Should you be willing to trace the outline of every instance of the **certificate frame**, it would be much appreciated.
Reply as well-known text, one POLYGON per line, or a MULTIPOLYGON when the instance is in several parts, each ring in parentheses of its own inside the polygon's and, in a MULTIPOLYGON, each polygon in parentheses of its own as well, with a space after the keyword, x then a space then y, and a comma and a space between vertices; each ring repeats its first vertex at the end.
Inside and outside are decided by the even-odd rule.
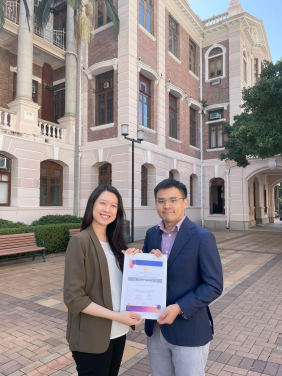
POLYGON ((125 254, 124 263, 122 291, 120 311, 129 311, 141 314, 143 319, 150 319, 155 320, 159 317, 166 307, 167 281, 167 256, 165 255, 158 259, 154 254, 149 254, 139 253, 133 256, 125 254))

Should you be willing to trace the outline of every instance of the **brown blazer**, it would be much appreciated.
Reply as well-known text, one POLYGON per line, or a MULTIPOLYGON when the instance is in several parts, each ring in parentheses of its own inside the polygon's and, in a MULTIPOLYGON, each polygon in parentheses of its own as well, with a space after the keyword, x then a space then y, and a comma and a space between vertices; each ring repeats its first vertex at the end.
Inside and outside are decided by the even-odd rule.
POLYGON ((102 353, 106 351, 109 345, 112 321, 104 318, 97 317, 82 313, 80 312, 94 302, 112 311, 112 301, 108 266, 105 254, 92 226, 91 226, 71 238, 66 253, 64 287, 64 301, 68 309, 68 318, 66 339, 69 343, 70 350, 91 353, 102 353))

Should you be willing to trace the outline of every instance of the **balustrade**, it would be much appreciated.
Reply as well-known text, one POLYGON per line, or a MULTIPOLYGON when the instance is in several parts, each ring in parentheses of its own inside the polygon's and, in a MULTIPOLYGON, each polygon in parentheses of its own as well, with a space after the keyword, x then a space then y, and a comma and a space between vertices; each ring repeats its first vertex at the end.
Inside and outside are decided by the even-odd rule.
POLYGON ((58 124, 53 123, 40 119, 38 119, 38 126, 40 130, 41 135, 45 135, 44 136, 56 139, 64 140, 65 138, 65 129, 61 126, 58 124))
POLYGON ((214 16, 210 18, 203 21, 202 21, 204 25, 204 27, 207 27, 218 23, 223 20, 228 18, 228 12, 227 12, 220 14, 216 16, 214 16))
POLYGON ((14 121, 14 115, 16 115, 16 113, 5 108, 0 107, 0 126, 4 126, 13 127, 14 121))

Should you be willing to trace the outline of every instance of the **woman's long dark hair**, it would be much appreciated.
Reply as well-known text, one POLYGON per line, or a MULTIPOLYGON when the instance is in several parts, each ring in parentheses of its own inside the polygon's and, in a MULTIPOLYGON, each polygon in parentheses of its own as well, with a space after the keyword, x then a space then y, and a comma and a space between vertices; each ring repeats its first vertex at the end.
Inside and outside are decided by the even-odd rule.
POLYGON ((108 185, 100 185, 93 191, 88 200, 80 231, 84 230, 92 224, 93 218, 93 209, 95 202, 104 191, 108 191, 116 195, 118 199, 118 205, 116 219, 106 227, 106 234, 112 251, 115 257, 117 264, 121 270, 123 270, 124 258, 124 254, 120 251, 128 249, 123 236, 124 230, 124 224, 125 214, 121 195, 115 187, 108 185))

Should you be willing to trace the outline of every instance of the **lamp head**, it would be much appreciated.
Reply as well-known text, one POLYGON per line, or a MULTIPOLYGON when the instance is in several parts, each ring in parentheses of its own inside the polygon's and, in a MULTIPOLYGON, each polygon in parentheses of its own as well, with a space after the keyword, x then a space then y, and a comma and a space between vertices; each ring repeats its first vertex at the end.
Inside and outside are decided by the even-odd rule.
POLYGON ((142 130, 138 130, 137 133, 137 140, 141 142, 142 141, 144 140, 144 131, 142 130))
POLYGON ((121 127, 121 135, 125 137, 126 136, 128 136, 128 131, 129 125, 127 124, 122 124, 121 127))

